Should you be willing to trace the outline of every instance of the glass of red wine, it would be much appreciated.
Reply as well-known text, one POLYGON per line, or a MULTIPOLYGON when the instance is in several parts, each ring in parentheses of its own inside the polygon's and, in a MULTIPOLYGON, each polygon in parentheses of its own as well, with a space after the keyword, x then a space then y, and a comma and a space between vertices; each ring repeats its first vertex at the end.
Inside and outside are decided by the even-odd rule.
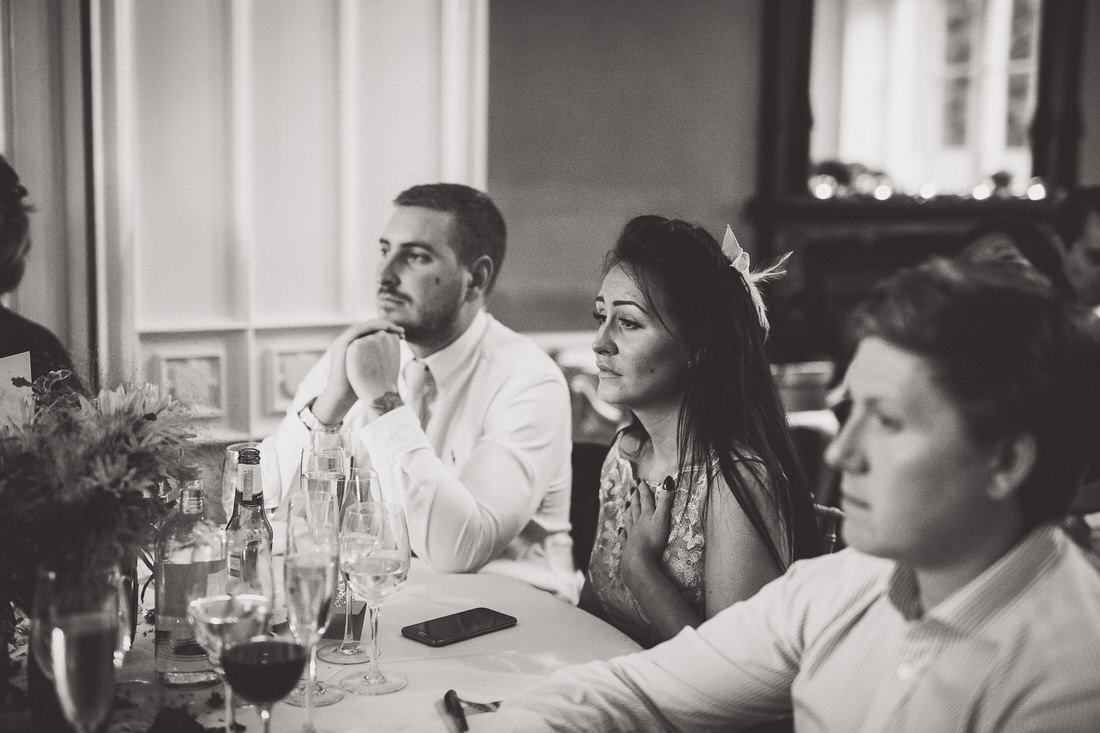
POLYGON ((227 681, 237 695, 259 707, 264 733, 270 733, 271 705, 287 696, 300 679, 309 655, 305 647, 287 638, 264 636, 257 636, 245 641, 225 646, 222 655, 222 665, 227 681))

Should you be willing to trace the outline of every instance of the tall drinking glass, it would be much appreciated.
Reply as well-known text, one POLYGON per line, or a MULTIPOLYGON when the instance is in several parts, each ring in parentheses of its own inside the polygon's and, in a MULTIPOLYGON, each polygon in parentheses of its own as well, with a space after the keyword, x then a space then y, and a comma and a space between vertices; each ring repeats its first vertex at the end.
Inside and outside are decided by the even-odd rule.
POLYGON ((112 712, 116 665, 122 636, 129 628, 120 624, 120 592, 117 572, 86 575, 46 570, 40 574, 35 599, 32 641, 38 662, 54 682, 63 716, 78 733, 92 733, 105 724, 112 712))
POLYGON ((394 673, 384 673, 379 667, 378 626, 381 600, 404 585, 409 570, 411 554, 408 532, 404 512, 400 505, 383 502, 365 502, 350 506, 343 518, 340 545, 341 570, 345 573, 353 590, 367 600, 371 639, 371 656, 368 671, 364 674, 353 674, 341 680, 341 685, 345 690, 362 695, 377 695, 391 693, 404 688, 408 682, 404 676, 394 673))
POLYGON ((315 732, 312 719, 312 707, 334 704, 345 696, 341 689, 319 683, 316 678, 316 652, 321 636, 328 625, 336 591, 338 548, 338 511, 334 495, 326 489, 309 491, 291 496, 287 520, 285 575, 286 597, 290 630, 296 641, 308 650, 307 679, 288 695, 285 702, 305 707, 304 731, 315 732))
MULTIPOLYGON (((136 581, 123 575, 116 566, 90 575, 84 574, 78 579, 60 578, 58 572, 42 566, 37 575, 32 612, 32 624, 42 623, 45 628, 49 623, 49 615, 52 611, 50 599, 63 592, 60 588, 72 583, 92 583, 115 588, 118 595, 119 632, 113 654, 113 663, 116 671, 121 670, 126 655, 133 643, 130 635, 131 619, 128 598, 136 581)), ((48 634, 32 635, 33 652, 45 677, 52 679, 48 634)))
MULTIPOLYGON (((370 661, 370 653, 353 634, 352 622, 354 601, 354 594, 342 570, 340 575, 341 587, 338 592, 337 605, 341 605, 341 595, 344 609, 344 633, 342 642, 325 646, 318 651, 318 658, 333 664, 355 664, 370 661)), ((370 469, 353 467, 348 470, 348 477, 340 494, 341 507, 340 512, 341 521, 348 507, 359 503, 371 501, 381 501, 382 497, 379 486, 377 473, 370 469)))

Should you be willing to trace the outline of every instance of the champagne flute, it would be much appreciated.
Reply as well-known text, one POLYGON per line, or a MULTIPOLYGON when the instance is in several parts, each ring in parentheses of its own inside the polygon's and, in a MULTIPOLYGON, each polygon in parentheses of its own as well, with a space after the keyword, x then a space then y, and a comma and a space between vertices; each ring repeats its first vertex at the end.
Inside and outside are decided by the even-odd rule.
POLYGON ((350 506, 342 521, 340 548, 341 569, 346 575, 352 588, 367 600, 371 638, 371 656, 368 671, 364 674, 352 674, 341 680, 341 685, 345 690, 362 695, 375 695, 391 693, 404 688, 408 682, 404 676, 394 673, 383 673, 379 666, 378 637, 378 622, 382 598, 396 591, 405 584, 410 564, 411 552, 404 512, 400 505, 384 502, 364 502, 350 506))
POLYGON ((221 664, 222 652, 226 646, 265 633, 269 626, 271 614, 271 602, 266 596, 252 594, 206 596, 194 599, 188 604, 187 617, 195 633, 196 639, 206 652, 213 668, 224 678, 225 720, 227 730, 233 730, 235 723, 232 689, 225 677, 225 671, 221 664))
MULTIPOLYGON (((333 664, 354 664, 370 661, 370 655, 353 633, 352 623, 354 594, 345 574, 341 571, 341 577, 344 612, 344 634, 342 642, 319 649, 318 658, 333 664)), ((372 469, 353 467, 349 470, 340 499, 341 503, 340 517, 342 521, 348 507, 358 503, 370 501, 381 501, 382 497, 379 486, 377 473, 372 469)), ((338 593, 337 604, 341 600, 338 593)))
POLYGON ((324 490, 331 492, 335 502, 339 502, 340 487, 346 479, 348 466, 346 454, 342 447, 325 444, 315 444, 303 449, 300 470, 300 491, 307 492, 324 490))
POLYGON ((304 731, 313 732, 312 707, 334 704, 343 698, 344 694, 340 688, 323 685, 316 680, 316 654, 319 641, 329 622, 332 605, 336 592, 338 545, 338 512, 334 495, 327 490, 301 492, 291 497, 287 519, 287 537, 285 567, 285 585, 290 630, 296 641, 308 649, 307 679, 288 695, 285 702, 305 708, 304 731))
POLYGON ((40 574, 40 583, 36 590, 32 643, 44 671, 54 682, 62 714, 78 733, 92 733, 104 725, 111 715, 115 692, 115 673, 121 636, 129 631, 120 622, 120 588, 117 571, 88 574, 47 570, 40 574))
POLYGON ((222 652, 222 664, 228 682, 240 697, 259 706, 264 733, 270 733, 271 704, 287 696, 300 678, 306 663, 307 653, 304 647, 285 638, 265 636, 256 636, 248 640, 228 645, 222 652))

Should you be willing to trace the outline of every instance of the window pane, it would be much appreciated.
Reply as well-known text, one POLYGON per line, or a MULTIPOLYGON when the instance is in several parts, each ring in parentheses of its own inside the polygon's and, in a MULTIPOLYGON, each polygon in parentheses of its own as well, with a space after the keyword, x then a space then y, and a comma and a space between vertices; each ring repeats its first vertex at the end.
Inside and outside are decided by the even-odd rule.
POLYGON ((1034 39, 1037 28, 1037 24, 1035 0, 1014 0, 1013 4, 1011 26, 1011 38, 1009 54, 1009 59, 1016 60, 1030 59, 1033 55, 1035 46, 1034 39))
POLYGON ((969 87, 969 78, 956 78, 946 80, 944 94, 944 112, 943 145, 948 146, 962 146, 966 144, 967 138, 967 114, 969 87))
POLYGON ((945 61, 949 64, 965 64, 971 59, 971 28, 974 20, 969 0, 949 0, 946 5, 946 16, 945 61))
POLYGON ((1031 75, 1027 73, 1012 73, 1008 79, 1006 115, 1006 137, 1005 144, 1009 147, 1023 147, 1027 145, 1029 88, 1031 81, 1031 75))

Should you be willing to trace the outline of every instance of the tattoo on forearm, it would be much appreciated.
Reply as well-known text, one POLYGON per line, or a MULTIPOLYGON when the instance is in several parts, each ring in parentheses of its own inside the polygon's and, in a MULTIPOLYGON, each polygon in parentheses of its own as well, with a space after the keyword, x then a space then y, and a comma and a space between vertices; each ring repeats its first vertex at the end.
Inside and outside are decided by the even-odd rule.
POLYGON ((396 391, 388 391, 371 402, 371 406, 376 413, 381 414, 386 414, 394 409, 403 405, 404 403, 399 395, 396 391))

